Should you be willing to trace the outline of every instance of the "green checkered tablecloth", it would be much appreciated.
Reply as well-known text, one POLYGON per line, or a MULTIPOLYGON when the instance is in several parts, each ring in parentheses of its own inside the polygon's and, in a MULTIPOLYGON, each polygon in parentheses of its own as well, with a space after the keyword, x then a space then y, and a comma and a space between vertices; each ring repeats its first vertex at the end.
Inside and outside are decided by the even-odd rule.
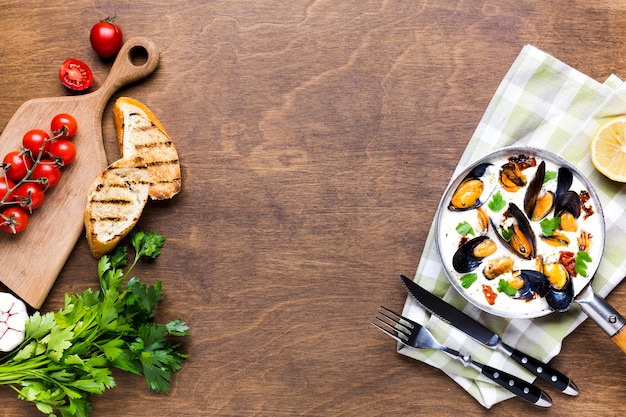
MULTIPOLYGON (((507 146, 530 146, 543 148, 559 154, 582 171, 594 185, 601 201, 606 219, 607 238, 604 257, 593 281, 594 291, 605 297, 626 276, 626 258, 622 249, 626 246, 626 186, 609 180, 596 171, 590 160, 589 151, 590 140, 599 125, 607 118, 626 113, 626 84, 613 74, 603 83, 598 82, 531 45, 527 45, 522 50, 498 88, 460 160, 455 173, 450 173, 452 178, 468 165, 491 151, 507 146)), ((553 314, 537 319, 505 319, 482 312, 464 300, 450 284, 440 263, 435 244, 433 224, 430 229, 414 280, 438 296, 480 321, 500 335, 506 343, 547 362, 559 353, 563 339, 587 318, 576 304, 567 313, 553 314)), ((402 313, 426 326, 440 342, 466 353, 470 353, 474 359, 518 376, 532 382, 536 378, 520 367, 504 354, 484 347, 430 314, 408 296, 402 313)), ((417 359, 442 370, 486 408, 514 395, 439 351, 422 351, 398 346, 398 352, 417 359)), ((598 327, 598 337, 606 336, 598 327)), ((555 393, 542 383, 548 393, 555 393)), ((626 316, 626 306, 620 309, 626 316)), ((567 368, 559 370, 567 374, 567 368)))

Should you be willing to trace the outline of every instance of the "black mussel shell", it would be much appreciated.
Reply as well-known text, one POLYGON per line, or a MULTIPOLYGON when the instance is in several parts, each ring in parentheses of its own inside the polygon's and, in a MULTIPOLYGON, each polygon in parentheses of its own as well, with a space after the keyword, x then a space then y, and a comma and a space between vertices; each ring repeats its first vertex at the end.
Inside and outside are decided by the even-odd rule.
POLYGON ((487 168, 493 164, 490 163, 483 163, 479 164, 475 167, 466 175, 465 179, 470 178, 478 178, 482 177, 485 173, 487 168))
POLYGON ((542 161, 537 168, 537 169, 533 178, 528 185, 524 198, 524 210, 527 216, 531 218, 538 198, 539 198, 543 186, 545 175, 545 163, 546 162, 542 161))
POLYGON ((555 202, 555 213, 557 216, 565 212, 572 214, 574 218, 578 218, 581 213, 581 200, 579 194, 573 191, 569 190, 564 192, 558 196, 555 202))
POLYGON ((561 167, 558 171, 557 178, 557 183, 556 196, 557 198, 562 194, 567 191, 568 191, 572 184, 573 180, 573 175, 570 169, 565 167, 561 167))
POLYGON ((536 295, 542 297, 546 296, 549 292, 551 288, 550 282, 546 275, 538 271, 532 270, 520 270, 519 273, 524 281, 524 286, 519 293, 518 298, 529 300, 534 298, 536 295))
POLYGON ((484 258, 479 258, 474 255, 474 248, 489 237, 483 235, 472 239, 466 242, 459 247, 453 256, 452 260, 453 268, 460 273, 467 273, 472 271, 479 266, 484 258))
POLYGON ((526 253, 521 253, 512 246, 511 241, 507 241, 501 234, 496 226, 490 218, 493 229, 497 231, 496 234, 501 243, 513 253, 524 259, 531 259, 536 257, 536 248, 537 246, 536 237, 529 220, 514 202, 509 204, 508 213, 515 218, 519 229, 529 243, 530 247, 526 253))
POLYGON ((484 185, 480 179, 485 173, 487 168, 493 164, 489 163, 481 163, 474 167, 461 181, 452 195, 451 200, 447 208, 452 211, 465 211, 474 209, 479 207, 484 203, 479 199, 483 191, 482 185, 484 185), (469 180, 477 180, 480 182, 481 186, 480 190, 467 194, 463 194, 465 197, 470 196, 469 201, 455 201, 459 192, 466 184, 470 184, 469 180))
POLYGON ((574 299, 574 290, 572 280, 571 278, 568 278, 563 288, 557 289, 552 286, 550 286, 549 290, 545 296, 545 298, 548 304, 554 311, 559 312, 564 312, 568 310, 572 303, 574 299))

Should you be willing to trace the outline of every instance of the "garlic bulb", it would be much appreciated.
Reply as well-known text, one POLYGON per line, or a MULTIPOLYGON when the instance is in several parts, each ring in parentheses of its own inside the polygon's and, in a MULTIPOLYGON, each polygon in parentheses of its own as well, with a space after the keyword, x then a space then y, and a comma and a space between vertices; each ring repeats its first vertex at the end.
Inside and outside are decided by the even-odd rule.
POLYGON ((0 292, 0 351, 7 352, 16 348, 25 338, 25 324, 29 317, 27 312, 26 305, 20 300, 11 294, 0 292))

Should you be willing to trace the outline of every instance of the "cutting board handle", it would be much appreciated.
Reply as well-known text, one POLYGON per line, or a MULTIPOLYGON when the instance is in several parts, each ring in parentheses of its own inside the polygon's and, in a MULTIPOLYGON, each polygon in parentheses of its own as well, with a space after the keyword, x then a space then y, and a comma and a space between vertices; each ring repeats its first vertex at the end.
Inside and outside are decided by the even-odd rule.
POLYGON ((159 54, 156 45, 151 41, 144 37, 134 37, 125 42, 119 52, 113 64, 108 76, 101 87, 92 94, 100 96, 99 104, 102 106, 106 105, 111 96, 121 87, 125 85, 144 78, 155 70, 159 62, 159 54))

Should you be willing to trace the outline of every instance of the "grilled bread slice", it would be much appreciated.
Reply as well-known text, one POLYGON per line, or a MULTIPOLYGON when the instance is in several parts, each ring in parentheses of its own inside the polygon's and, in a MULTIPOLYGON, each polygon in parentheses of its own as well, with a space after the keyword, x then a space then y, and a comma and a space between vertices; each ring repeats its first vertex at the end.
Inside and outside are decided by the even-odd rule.
POLYGON ((160 121, 155 116, 146 106, 137 100, 126 97, 121 97, 114 103, 113 112, 118 144, 122 158, 130 158, 134 156, 140 156, 147 166, 152 183, 150 190, 150 198, 154 200, 170 199, 181 190, 181 173, 178 154, 175 147, 160 121))
POLYGON ((139 219, 147 200, 151 183, 147 167, 139 157, 121 159, 113 163, 97 177, 90 187, 84 217, 87 241, 94 257, 99 258, 114 249, 118 242, 131 231, 139 219))

